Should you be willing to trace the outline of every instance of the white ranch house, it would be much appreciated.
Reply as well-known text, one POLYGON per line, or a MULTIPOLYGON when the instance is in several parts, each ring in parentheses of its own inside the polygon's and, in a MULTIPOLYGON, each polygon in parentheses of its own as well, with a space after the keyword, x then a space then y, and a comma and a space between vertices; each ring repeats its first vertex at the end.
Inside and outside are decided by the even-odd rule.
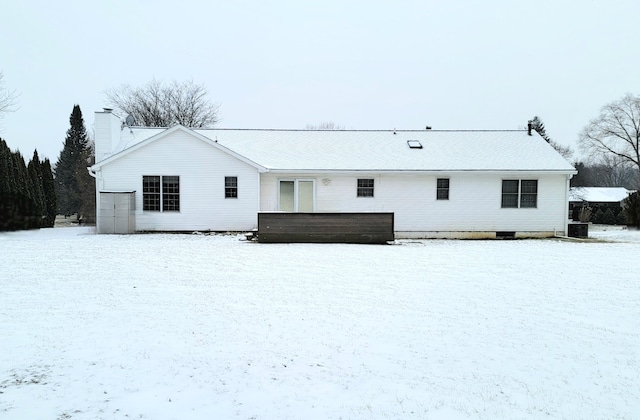
POLYGON ((181 126, 166 128, 127 127, 110 109, 95 113, 96 162, 90 169, 97 186, 97 224, 99 233, 128 233, 138 231, 250 231, 256 229, 258 212, 394 212, 395 238, 493 238, 504 234, 519 237, 542 237, 567 234, 569 180, 577 171, 534 131, 345 130, 327 131, 251 129, 191 129, 181 126))

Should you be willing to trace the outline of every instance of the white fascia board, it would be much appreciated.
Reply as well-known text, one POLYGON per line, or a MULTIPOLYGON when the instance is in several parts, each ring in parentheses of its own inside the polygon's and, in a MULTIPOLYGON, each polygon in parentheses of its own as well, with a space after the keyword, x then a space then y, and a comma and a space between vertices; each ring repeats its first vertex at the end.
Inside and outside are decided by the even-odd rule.
POLYGON ((267 169, 265 172, 277 174, 329 174, 333 173, 340 174, 378 173, 399 174, 430 174, 453 173, 478 173, 510 175, 517 174, 532 174, 530 175, 541 174, 576 175, 577 171, 557 170, 484 170, 480 169, 476 170, 451 170, 447 169, 429 170, 400 170, 378 169, 267 169))

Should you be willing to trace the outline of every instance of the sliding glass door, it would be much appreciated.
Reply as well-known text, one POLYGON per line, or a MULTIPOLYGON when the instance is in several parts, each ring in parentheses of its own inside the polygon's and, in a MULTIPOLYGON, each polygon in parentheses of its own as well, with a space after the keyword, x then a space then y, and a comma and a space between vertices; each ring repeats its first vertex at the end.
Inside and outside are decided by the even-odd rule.
POLYGON ((295 179, 279 180, 279 210, 287 212, 314 212, 314 197, 315 195, 314 180, 295 179))

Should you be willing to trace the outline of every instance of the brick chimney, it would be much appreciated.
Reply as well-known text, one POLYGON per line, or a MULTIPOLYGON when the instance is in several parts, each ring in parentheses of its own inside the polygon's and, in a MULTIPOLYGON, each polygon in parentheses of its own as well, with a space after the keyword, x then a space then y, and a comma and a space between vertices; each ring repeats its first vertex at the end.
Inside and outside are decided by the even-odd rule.
POLYGON ((103 111, 96 111, 95 114, 94 126, 95 132, 95 151, 96 163, 103 160, 113 153, 113 151, 120 141, 120 136, 122 125, 121 119, 115 114, 111 108, 103 108, 103 111))

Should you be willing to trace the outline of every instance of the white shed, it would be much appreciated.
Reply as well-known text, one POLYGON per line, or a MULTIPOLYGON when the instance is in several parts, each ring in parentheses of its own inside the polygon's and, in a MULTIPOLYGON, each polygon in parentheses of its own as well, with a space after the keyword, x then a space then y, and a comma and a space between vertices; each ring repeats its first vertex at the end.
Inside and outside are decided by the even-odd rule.
POLYGON ((135 191, 120 192, 112 191, 99 191, 99 204, 97 215, 97 233, 104 234, 128 234, 135 233, 136 228, 135 221, 135 191))

